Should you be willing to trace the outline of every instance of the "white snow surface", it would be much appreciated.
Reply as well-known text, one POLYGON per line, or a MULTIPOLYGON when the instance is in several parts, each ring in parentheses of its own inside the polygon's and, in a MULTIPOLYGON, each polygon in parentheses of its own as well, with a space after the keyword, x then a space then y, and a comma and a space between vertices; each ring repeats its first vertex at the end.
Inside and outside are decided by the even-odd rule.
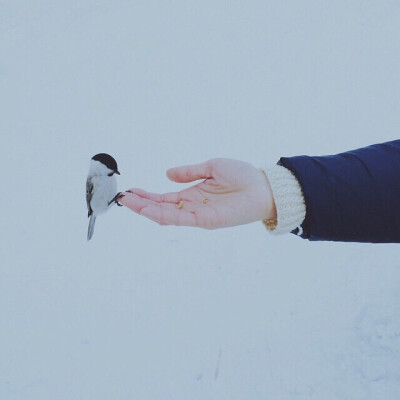
POLYGON ((4 0, 0 2, 0 116, 2 181, 0 247, 0 400, 155 399, 392 400, 400 399, 400 269, 399 246, 305 241, 293 235, 271 237, 260 223, 216 231, 160 226, 117 206, 98 219, 92 242, 86 242, 85 180, 91 156, 107 151, 119 161, 118 188, 140 187, 155 192, 173 191, 181 187, 165 178, 166 168, 216 157, 237 158, 261 166, 274 164, 280 156, 330 154, 398 138, 400 122, 399 83, 400 59, 400 5, 398 1, 244 1, 4 0))

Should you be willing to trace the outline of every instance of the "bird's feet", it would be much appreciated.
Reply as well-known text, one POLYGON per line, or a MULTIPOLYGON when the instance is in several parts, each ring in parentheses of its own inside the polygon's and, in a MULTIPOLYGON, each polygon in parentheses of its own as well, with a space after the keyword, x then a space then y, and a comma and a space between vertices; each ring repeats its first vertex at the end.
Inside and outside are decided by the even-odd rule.
POLYGON ((124 206, 117 201, 122 198, 123 196, 124 198, 124 193, 123 195, 120 191, 119 193, 117 193, 113 199, 107 204, 110 205, 113 203, 117 204, 117 205, 121 207, 124 206))

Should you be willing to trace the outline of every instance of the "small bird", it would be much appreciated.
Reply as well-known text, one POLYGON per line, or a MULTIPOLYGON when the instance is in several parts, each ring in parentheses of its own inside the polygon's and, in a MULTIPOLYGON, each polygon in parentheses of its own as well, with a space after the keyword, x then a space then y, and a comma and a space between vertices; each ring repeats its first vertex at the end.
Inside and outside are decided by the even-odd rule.
POLYGON ((86 197, 88 212, 88 217, 90 217, 87 236, 87 240, 90 240, 93 234, 96 217, 101 214, 107 211, 110 205, 114 203, 120 205, 117 201, 121 196, 120 192, 116 194, 117 187, 116 178, 114 174, 120 175, 116 160, 111 156, 104 153, 94 155, 90 162, 89 172, 86 183, 86 197))

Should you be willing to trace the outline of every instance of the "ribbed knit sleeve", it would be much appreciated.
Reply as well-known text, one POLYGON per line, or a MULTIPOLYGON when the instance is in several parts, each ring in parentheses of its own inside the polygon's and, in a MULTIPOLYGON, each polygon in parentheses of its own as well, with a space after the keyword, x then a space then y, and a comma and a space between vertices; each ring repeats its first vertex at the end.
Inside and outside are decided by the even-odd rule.
POLYGON ((304 199, 300 185, 296 178, 290 170, 284 167, 277 165, 264 169, 271 187, 277 212, 277 224, 274 230, 270 230, 271 233, 276 234, 281 234, 293 232, 297 227, 301 233, 301 226, 300 226, 305 218, 306 210, 304 199))

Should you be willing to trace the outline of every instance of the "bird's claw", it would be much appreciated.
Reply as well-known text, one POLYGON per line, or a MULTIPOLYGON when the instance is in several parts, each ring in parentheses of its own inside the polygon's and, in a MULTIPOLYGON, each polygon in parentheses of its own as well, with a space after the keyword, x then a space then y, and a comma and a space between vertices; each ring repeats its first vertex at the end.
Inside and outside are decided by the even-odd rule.
POLYGON ((118 202, 118 200, 124 197, 124 193, 123 195, 120 191, 119 193, 117 193, 113 199, 107 204, 110 205, 113 203, 117 204, 117 205, 122 207, 123 205, 118 202))

